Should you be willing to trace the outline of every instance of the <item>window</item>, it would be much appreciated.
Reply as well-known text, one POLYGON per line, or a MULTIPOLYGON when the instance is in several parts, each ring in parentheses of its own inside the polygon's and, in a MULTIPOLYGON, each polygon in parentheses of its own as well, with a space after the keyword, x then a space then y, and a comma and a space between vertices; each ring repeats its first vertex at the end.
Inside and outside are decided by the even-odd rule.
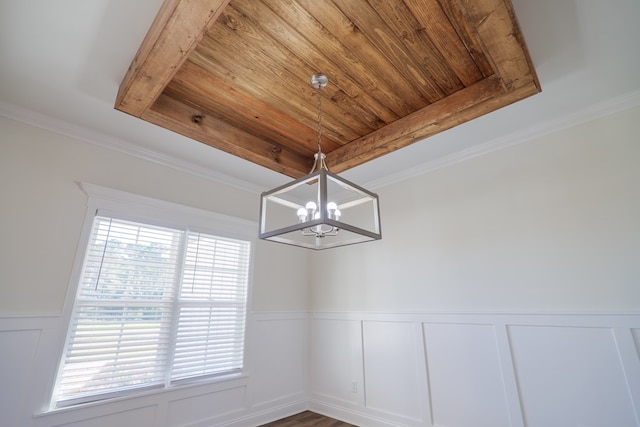
POLYGON ((250 241, 218 236, 189 229, 128 220, 98 212, 93 221, 69 325, 67 338, 53 395, 54 405, 59 407, 116 396, 134 390, 166 387, 174 383, 241 373, 243 366, 244 335, 250 256, 250 241))

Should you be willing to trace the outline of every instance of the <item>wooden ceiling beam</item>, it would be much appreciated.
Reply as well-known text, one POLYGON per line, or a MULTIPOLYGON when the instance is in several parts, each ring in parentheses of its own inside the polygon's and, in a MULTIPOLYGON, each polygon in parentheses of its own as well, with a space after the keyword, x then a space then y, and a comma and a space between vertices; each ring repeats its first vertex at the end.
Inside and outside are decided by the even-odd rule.
POLYGON ((120 86, 115 105, 116 109, 140 118, 150 108, 180 67, 197 45, 206 31, 217 19, 230 0, 165 0, 161 8, 131 64, 120 86))
POLYGON ((198 109, 188 106, 165 95, 161 95, 156 101, 150 110, 143 114, 142 119, 231 154, 294 178, 298 178, 309 173, 313 162, 312 157, 306 157, 290 151, 252 135, 213 117, 206 115, 198 109))
POLYGON ((536 85, 531 79, 528 85, 521 85, 517 90, 505 91, 502 80, 495 76, 490 77, 425 107, 386 126, 327 154, 327 165, 332 172, 339 173, 429 137, 532 95, 539 92, 536 85))
POLYGON ((489 60, 495 73, 499 76, 508 90, 514 89, 533 81, 540 93, 540 84, 518 23, 510 0, 459 0, 468 23, 473 27, 476 37, 486 56, 489 60))

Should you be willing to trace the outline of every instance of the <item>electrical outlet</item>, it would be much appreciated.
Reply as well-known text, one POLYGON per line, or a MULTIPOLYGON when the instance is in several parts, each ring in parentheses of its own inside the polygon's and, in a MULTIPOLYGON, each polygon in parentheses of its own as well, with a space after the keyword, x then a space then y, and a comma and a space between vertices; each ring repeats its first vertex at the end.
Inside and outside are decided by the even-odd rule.
POLYGON ((352 385, 351 389, 352 393, 356 393, 358 392, 357 388, 358 390, 358 384, 355 380, 353 383, 352 381, 352 385))

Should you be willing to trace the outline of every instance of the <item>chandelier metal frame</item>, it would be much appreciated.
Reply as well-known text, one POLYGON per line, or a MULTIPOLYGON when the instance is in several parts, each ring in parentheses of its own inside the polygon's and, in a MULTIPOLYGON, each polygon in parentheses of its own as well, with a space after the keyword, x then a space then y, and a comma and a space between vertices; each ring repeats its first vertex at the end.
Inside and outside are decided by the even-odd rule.
POLYGON ((311 84, 318 92, 318 151, 314 156, 314 164, 309 174, 305 176, 261 194, 259 233, 260 239, 318 250, 382 239, 378 195, 329 171, 325 161, 326 156, 322 151, 322 100, 321 91, 328 83, 328 78, 322 73, 312 75, 311 84), (299 220, 292 225, 286 218, 282 226, 282 217, 299 220), (275 221, 270 221, 270 216, 277 217, 275 221), (301 196, 303 192, 310 197, 301 196), (296 213, 289 216, 288 212, 296 213))

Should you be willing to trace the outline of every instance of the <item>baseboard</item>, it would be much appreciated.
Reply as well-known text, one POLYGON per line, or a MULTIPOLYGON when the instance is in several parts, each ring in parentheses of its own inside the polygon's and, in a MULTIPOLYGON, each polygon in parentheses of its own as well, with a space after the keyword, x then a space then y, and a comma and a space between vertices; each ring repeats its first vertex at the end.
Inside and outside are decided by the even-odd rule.
POLYGON ((233 420, 220 424, 215 424, 215 427, 253 427, 266 424, 274 421, 294 415, 309 409, 308 401, 305 398, 304 400, 300 400, 266 410, 240 417, 236 418, 233 420))
POLYGON ((386 420, 366 413, 332 405, 325 402, 314 400, 310 400, 308 409, 319 414, 358 426, 375 427, 411 427, 407 424, 402 424, 395 421, 386 420))

